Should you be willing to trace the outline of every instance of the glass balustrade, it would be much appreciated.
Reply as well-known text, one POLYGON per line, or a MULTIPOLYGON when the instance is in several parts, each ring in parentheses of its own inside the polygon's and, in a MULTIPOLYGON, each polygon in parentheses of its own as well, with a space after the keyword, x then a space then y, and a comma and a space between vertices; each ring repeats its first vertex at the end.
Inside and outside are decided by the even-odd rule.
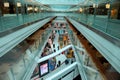
POLYGON ((45 16, 41 15, 41 13, 36 13, 36 14, 22 15, 17 15, 19 16, 13 15, 14 16, 9 16, 3 17, 5 16, 0 17, 0 32, 6 31, 7 30, 12 29, 16 27, 21 26, 21 25, 33 22, 37 20, 39 20, 43 18, 47 17, 47 15, 45 16))
POLYGON ((46 12, 43 12, 40 7, 40 5, 36 4, 32 4, 24 2, 26 1, 17 0, 4 0, 0 1, 0 32, 4 32, 4 31, 12 29, 22 25, 36 21, 42 19, 46 17, 48 17, 48 13, 47 15, 46 12))
POLYGON ((88 80, 101 80, 102 78, 101 74, 97 71, 97 69, 91 59, 91 57, 90 59, 86 51, 83 51, 76 48, 80 48, 83 49, 83 47, 81 43, 80 42, 80 41, 77 36, 75 32, 74 34, 73 31, 69 28, 67 27, 68 32, 70 39, 72 43, 75 47, 74 46, 76 53, 76 54, 78 58, 78 60, 81 64, 82 70, 86 71, 85 72, 85 75, 87 75, 88 80))
POLYGON ((39 52, 42 48, 49 35, 51 31, 52 30, 47 30, 49 29, 45 30, 42 34, 41 33, 39 39, 33 42, 31 45, 30 41, 28 45, 28 42, 24 41, 22 42, 10 51, 0 58, 0 79, 3 80, 22 80, 23 76, 25 76, 26 72, 31 69, 32 66, 35 61, 35 57, 38 56, 39 56, 39 52))
POLYGON ((119 31, 120 29, 119 24, 120 26, 120 17, 119 19, 120 15, 119 17, 120 12, 119 8, 120 8, 118 5, 120 5, 120 1, 116 1, 114 2, 113 2, 109 5, 111 6, 110 8, 106 8, 105 5, 107 4, 103 3, 99 4, 99 6, 94 8, 95 7, 89 6, 84 8, 83 7, 84 11, 80 13, 81 12, 76 13, 75 12, 73 16, 69 16, 79 22, 81 22, 86 25, 90 25, 89 26, 94 28, 107 34, 115 38, 120 39, 120 38, 119 34, 120 35, 119 31), (87 12, 86 10, 87 8, 87 12))

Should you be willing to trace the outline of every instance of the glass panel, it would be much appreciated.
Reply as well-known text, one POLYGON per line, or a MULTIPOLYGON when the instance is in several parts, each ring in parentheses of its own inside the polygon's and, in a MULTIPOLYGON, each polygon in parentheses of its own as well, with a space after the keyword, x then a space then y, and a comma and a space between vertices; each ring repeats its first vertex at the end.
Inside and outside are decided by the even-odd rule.
MULTIPOLYGON (((1 72, 0 70, 0 80, 11 80, 10 77, 11 72, 10 71, 8 72, 1 72)), ((5 65, 4 66, 5 68, 5 65)))
POLYGON ((16 15, 16 11, 15 4, 13 0, 11 1, 8 0, 8 1, 3 2, 3 8, 2 13, 3 11, 3 16, 15 16, 16 15))
POLYGON ((28 14, 29 14, 33 13, 34 9, 34 7, 33 6, 28 4, 27 7, 28 14))
POLYGON ((2 15, 2 1, 0 1, 0 18, 2 15))
POLYGON ((94 10, 93 6, 90 6, 89 9, 89 14, 94 14, 94 10))
POLYGON ((105 4, 106 3, 101 3, 103 4, 99 4, 98 8, 96 8, 96 17, 103 18, 107 18, 108 13, 108 9, 106 9, 105 4))
POLYGON ((34 13, 38 13, 39 11, 39 7, 38 6, 34 6, 34 13))
MULTIPOLYGON (((39 49, 40 51, 43 46, 45 41, 46 41, 48 37, 47 37, 50 32, 50 30, 47 30, 43 33, 45 37, 43 38, 41 38, 41 40, 39 40, 40 38, 37 38, 39 39, 35 41, 29 42, 31 41, 27 41, 27 39, 22 42, 7 53, 5 55, 0 58, 0 80, 22 80, 23 77, 28 69, 30 68, 33 66, 29 67, 31 66, 29 65, 33 65, 33 61, 35 60, 32 60, 36 58, 34 57, 39 55, 38 51, 39 49), (40 41, 40 45, 39 42, 39 41, 40 41)), ((42 35, 41 33, 40 35, 42 35)))
POLYGON ((37 65, 32 74, 31 78, 35 78, 34 77, 36 78, 37 75, 38 77, 39 73, 39 65, 37 65))
POLYGON ((16 2, 17 7, 18 11, 17 9, 18 13, 18 14, 22 14, 22 3, 20 2, 16 2))
POLYGON ((28 14, 27 5, 28 4, 25 4, 23 5, 24 9, 24 14, 28 14))
POLYGON ((111 4, 111 13, 110 18, 113 19, 120 19, 120 1, 118 1, 111 4))

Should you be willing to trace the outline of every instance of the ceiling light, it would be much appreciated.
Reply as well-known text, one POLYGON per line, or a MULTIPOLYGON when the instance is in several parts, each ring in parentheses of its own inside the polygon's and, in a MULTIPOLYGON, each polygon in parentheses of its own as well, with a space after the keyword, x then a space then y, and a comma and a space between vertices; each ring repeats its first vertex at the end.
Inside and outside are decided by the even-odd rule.
POLYGON ((19 2, 17 2, 17 7, 21 7, 21 3, 19 2))
POLYGON ((82 12, 83 10, 84 9, 80 8, 79 11, 82 12))
POLYGON ((97 5, 93 4, 93 8, 97 7, 95 6, 97 5))
POLYGON ((33 10, 33 8, 32 7, 28 7, 27 10, 30 11, 28 10, 33 10))
POLYGON ((93 4, 93 8, 98 8, 98 4, 93 4))
POLYGON ((105 5, 108 10, 110 8, 110 4, 108 3, 105 5))
POLYGON ((9 2, 4 2, 4 7, 9 7, 9 2))
POLYGON ((38 7, 37 7, 33 9, 35 10, 33 11, 38 11, 38 7))

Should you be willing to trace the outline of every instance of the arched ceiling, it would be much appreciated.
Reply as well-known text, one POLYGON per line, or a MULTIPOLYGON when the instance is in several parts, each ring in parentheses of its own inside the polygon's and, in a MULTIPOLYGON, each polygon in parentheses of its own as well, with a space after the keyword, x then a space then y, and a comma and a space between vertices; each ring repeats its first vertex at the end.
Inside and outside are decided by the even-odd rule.
POLYGON ((43 5, 48 6, 47 10, 54 11, 73 11, 77 10, 82 6, 87 6, 95 4, 106 3, 104 2, 112 1, 110 0, 29 0, 32 1, 39 3, 43 5))

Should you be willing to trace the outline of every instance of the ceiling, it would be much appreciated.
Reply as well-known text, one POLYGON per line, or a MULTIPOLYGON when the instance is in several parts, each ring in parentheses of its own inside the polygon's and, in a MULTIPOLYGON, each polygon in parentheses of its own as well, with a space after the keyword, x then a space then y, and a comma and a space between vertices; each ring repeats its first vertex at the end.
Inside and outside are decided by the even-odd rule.
POLYGON ((50 11, 75 11, 80 9, 80 7, 85 6, 96 4, 104 3, 110 1, 108 0, 31 0, 33 1, 38 3, 38 2, 43 5, 46 5, 48 7, 46 9, 50 11))

